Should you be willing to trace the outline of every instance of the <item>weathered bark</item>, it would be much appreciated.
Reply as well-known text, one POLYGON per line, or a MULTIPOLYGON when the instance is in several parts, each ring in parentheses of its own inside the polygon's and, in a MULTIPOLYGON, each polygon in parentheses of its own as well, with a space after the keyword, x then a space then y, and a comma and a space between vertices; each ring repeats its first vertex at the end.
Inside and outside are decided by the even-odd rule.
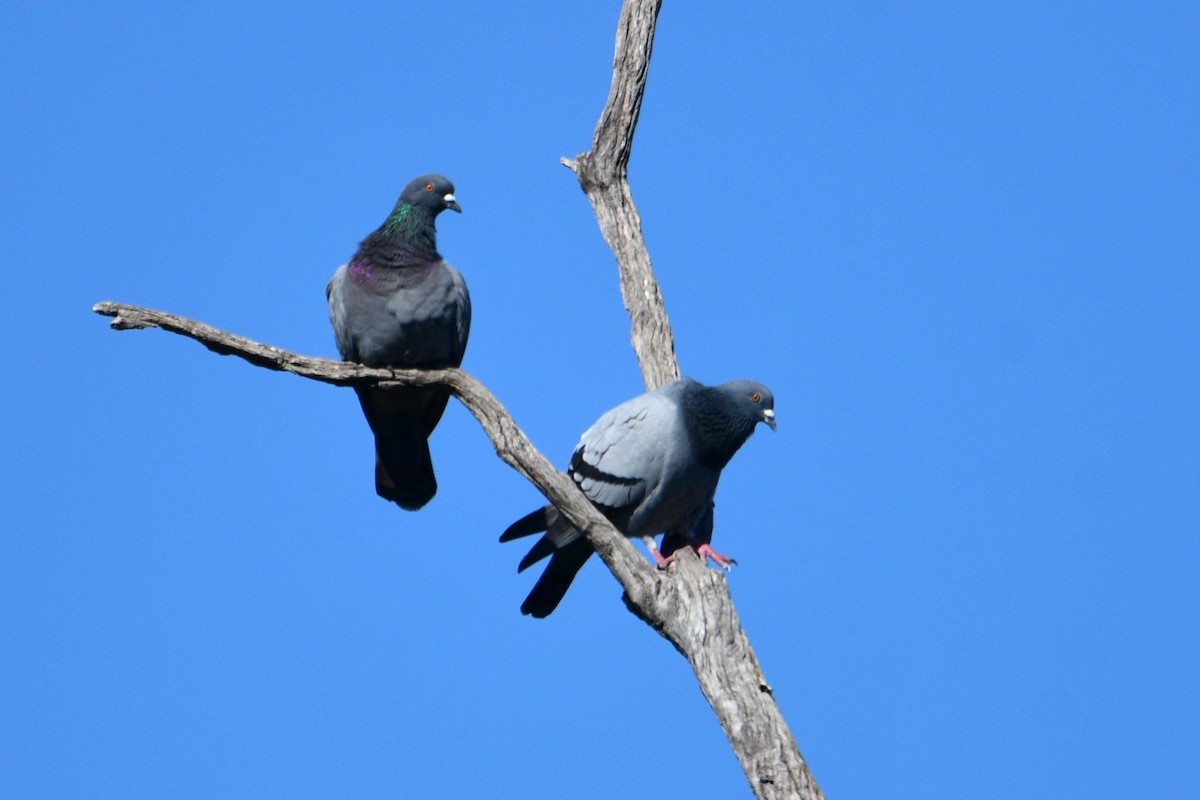
POLYGON ((737 618, 724 575, 704 566, 690 550, 679 551, 673 569, 657 571, 585 498, 569 477, 558 471, 530 442, 504 407, 477 379, 459 369, 411 370, 366 367, 358 364, 304 356, 219 330, 204 323, 158 311, 105 301, 94 306, 94 312, 114 318, 110 325, 118 331, 156 327, 191 338, 218 354, 237 356, 254 365, 336 385, 442 385, 451 391, 477 419, 501 458, 528 479, 586 535, 624 589, 628 608, 671 642, 693 665, 703 693, 712 705, 759 798, 821 798, 800 756, 737 618))
MULTIPOLYGON (((690 550, 679 551, 673 567, 659 572, 583 497, 569 477, 557 471, 531 444, 505 409, 481 383, 460 369, 412 370, 367 368, 356 364, 302 356, 218 330, 203 323, 155 311, 114 303, 99 303, 93 310, 115 318, 111 324, 116 329, 157 327, 192 338, 221 355, 236 355, 255 365, 337 385, 363 384, 440 385, 450 390, 478 420, 501 458, 531 482, 584 533, 625 590, 624 601, 631 611, 671 642, 693 667, 704 696, 712 706, 757 798, 818 800, 824 797, 808 770, 739 621, 724 574, 707 568, 690 550)), ((618 262, 623 299, 632 321, 632 341, 647 386, 652 389, 679 378, 673 338, 627 179, 627 165, 643 95, 660 0, 625 0, 618 27, 612 87, 595 132, 591 151, 562 162, 574 171, 593 208, 602 231, 618 262)))
MULTIPOLYGON (((639 595, 626 586, 626 602, 631 610, 667 638, 690 661, 706 699, 710 702, 757 797, 763 798, 819 798, 824 797, 808 770, 739 621, 724 574, 707 569, 696 557, 677 561, 680 580, 655 584, 656 593, 639 595)), ((618 25, 611 90, 595 131, 591 151, 562 162, 574 171, 591 203, 604 236, 617 259, 623 298, 632 322, 632 341, 647 387, 653 389, 680 376, 672 334, 627 178, 627 169, 646 82, 660 0, 625 0, 618 25)))
POLYGON ((564 158, 560 161, 575 173, 594 210, 604 238, 617 257, 623 298, 632 321, 631 339, 648 389, 654 389, 681 377, 675 356, 673 335, 642 232, 641 221, 626 178, 633 137, 638 120, 653 43, 654 28, 662 0, 626 0, 619 19, 611 91, 596 128, 591 151, 578 155, 574 161, 564 158))
POLYGON ((92 307, 96 313, 114 318, 110 326, 118 331, 156 327, 191 338, 218 354, 237 356, 257 366, 339 386, 368 384, 417 386, 436 385, 447 387, 477 419, 502 460, 526 477, 590 539, 605 562, 620 570, 626 589, 640 595, 653 592, 649 585, 662 578, 624 537, 590 504, 568 476, 558 471, 530 442, 501 403, 474 377, 460 369, 416 370, 373 368, 348 362, 304 356, 229 333, 197 321, 154 310, 112 302, 102 302, 92 307))

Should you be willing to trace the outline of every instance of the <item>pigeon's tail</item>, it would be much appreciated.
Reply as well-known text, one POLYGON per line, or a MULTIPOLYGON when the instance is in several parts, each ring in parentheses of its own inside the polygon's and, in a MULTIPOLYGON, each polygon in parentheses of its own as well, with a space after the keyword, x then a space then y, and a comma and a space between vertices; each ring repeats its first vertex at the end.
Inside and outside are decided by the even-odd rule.
POLYGON ((549 529, 548 511, 552 506, 547 506, 538 509, 510 525, 500 537, 499 542, 505 542, 537 533, 544 532, 549 529))
POLYGON ((427 504, 436 493, 437 487, 427 439, 445 404, 445 400, 430 393, 398 390, 360 389, 358 395, 367 419, 375 435, 376 462, 375 467, 376 494, 408 510, 417 510, 427 504))
POLYGON ((437 485, 428 445, 424 437, 419 434, 402 443, 396 437, 376 438, 376 454, 375 481, 377 494, 407 510, 415 511, 427 504, 436 495, 437 485))
POLYGON ((522 559, 518 567, 518 573, 550 555, 550 562, 521 607, 521 613, 539 618, 547 617, 558 606, 579 570, 594 551, 589 542, 550 504, 529 514, 512 524, 500 537, 501 543, 542 532, 546 532, 522 559))
MULTIPOLYGON (((521 613, 538 618, 544 618, 551 614, 562 600, 576 575, 594 551, 586 538, 580 537, 554 551, 547 567, 521 606, 521 613)), ((545 536, 532 551, 530 555, 545 543, 553 550, 553 545, 545 536)))
MULTIPOLYGON (((500 537, 499 542, 505 542, 550 530, 552 523, 559 519, 556 510, 553 506, 546 506, 531 513, 512 524, 500 537)), ((552 554, 556 548, 553 535, 549 533, 540 539, 521 561, 518 567, 518 572, 522 572, 531 565, 552 554)))
POLYGON ((522 572, 533 564, 554 553, 556 549, 553 541, 549 535, 545 535, 530 550, 521 561, 518 566, 518 573, 522 572))

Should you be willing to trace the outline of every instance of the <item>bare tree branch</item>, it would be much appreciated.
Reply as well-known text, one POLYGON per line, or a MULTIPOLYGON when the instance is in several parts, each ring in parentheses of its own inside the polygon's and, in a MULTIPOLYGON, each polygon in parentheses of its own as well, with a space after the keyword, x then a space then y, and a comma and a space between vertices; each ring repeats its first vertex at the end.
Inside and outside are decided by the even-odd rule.
POLYGON ((620 269, 620 284, 625 306, 632 319, 632 341, 647 387, 654 389, 678 379, 681 375, 675 356, 673 335, 643 236, 641 222, 626 176, 634 132, 640 111, 652 48, 654 28, 662 0, 628 0, 623 6, 618 24, 613 77, 608 100, 596 128, 591 151, 578 155, 575 160, 561 159, 576 175, 593 208, 605 240, 616 255, 620 269))
POLYGON ((218 354, 237 356, 254 365, 340 386, 369 384, 414 386, 437 385, 447 387, 477 419, 501 458, 528 479, 585 534, 631 595, 642 596, 655 593, 654 584, 664 579, 611 524, 586 499, 569 477, 559 471, 535 448, 500 402, 476 378, 459 369, 424 370, 373 368, 354 363, 303 356, 214 328, 204 323, 163 312, 112 302, 103 302, 92 307, 96 313, 114 318, 110 326, 118 331, 156 327, 191 338, 218 354))
MULTIPOLYGON (((114 303, 98 303, 95 312, 112 317, 115 330, 157 327, 195 339, 217 354, 239 356, 255 365, 337 385, 441 385, 453 392, 478 420, 501 458, 533 483, 588 538, 625 590, 625 602, 632 612, 670 641, 693 667, 702 692, 714 710, 757 798, 823 800, 823 795, 802 758, 740 623, 724 574, 707 568, 690 550, 678 551, 674 566, 666 571, 654 570, 636 550, 583 496, 569 477, 559 472, 535 449, 497 399, 471 375, 456 369, 428 370, 382 369, 295 354, 221 331, 206 324, 160 312, 114 303)), ((564 163, 574 171, 591 203, 604 236, 617 258, 623 298, 632 322, 631 339, 648 388, 656 388, 680 377, 672 334, 627 179, 627 165, 643 96, 660 0, 625 0, 619 20, 611 91, 595 132, 592 150, 564 163)))
POLYGON ((798 753, 740 624, 723 574, 706 568, 690 550, 677 551, 675 567, 659 572, 586 499, 569 477, 555 469, 525 436, 506 409, 478 380, 460 369, 416 370, 366 367, 358 364, 304 356, 235 335, 200 322, 159 311, 104 301, 93 308, 96 313, 113 318, 110 326, 117 330, 159 328, 191 338, 217 354, 238 356, 253 365, 339 386, 368 384, 447 387, 476 417, 500 458, 527 478, 584 533, 625 590, 625 601, 630 610, 670 641, 690 662, 755 790, 760 798, 822 798, 798 753))
MULTIPOLYGON (((690 661, 706 699, 710 702, 757 797, 763 798, 820 798, 824 797, 808 770, 739 621, 725 578, 691 557, 679 565, 685 579, 644 600, 627 590, 626 602, 632 611, 667 638, 690 661)), ((604 236, 617 259, 623 298, 633 324, 631 337, 647 387, 652 390, 681 376, 674 350, 674 341, 627 178, 627 169, 646 82, 660 0, 625 0, 619 20, 610 93, 596 128, 591 151, 561 162, 573 170, 591 203, 604 236)))

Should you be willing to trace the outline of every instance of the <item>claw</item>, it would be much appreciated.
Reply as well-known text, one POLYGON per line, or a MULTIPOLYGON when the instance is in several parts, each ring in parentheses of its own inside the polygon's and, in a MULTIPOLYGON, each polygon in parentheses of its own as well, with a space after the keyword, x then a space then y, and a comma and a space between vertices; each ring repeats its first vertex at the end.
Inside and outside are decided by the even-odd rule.
POLYGON ((664 558, 655 543, 654 537, 650 536, 644 536, 643 540, 658 569, 665 569, 674 559, 674 555, 664 558))
POLYGON ((712 561, 722 568, 728 570, 737 563, 735 559, 717 552, 706 543, 700 545, 696 549, 697 555, 699 555, 702 561, 707 564, 708 559, 712 561))

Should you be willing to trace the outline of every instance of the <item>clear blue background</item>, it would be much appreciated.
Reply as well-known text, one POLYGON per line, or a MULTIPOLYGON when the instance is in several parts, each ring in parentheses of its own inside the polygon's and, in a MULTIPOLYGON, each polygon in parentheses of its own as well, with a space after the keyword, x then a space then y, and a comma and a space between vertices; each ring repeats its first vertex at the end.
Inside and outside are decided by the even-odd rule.
MULTIPOLYGON (((558 159, 585 150, 607 92, 618 3, 6 3, 0 13, 4 408, 0 614, 0 795, 8 797, 740 797, 750 792, 683 659, 623 608, 614 579, 592 563, 550 621, 524 619, 517 610, 535 575, 514 572, 525 546, 496 544, 505 525, 540 504, 535 490, 498 461, 470 415, 453 405, 432 442, 442 491, 425 511, 408 515, 373 496, 369 434, 350 392, 247 366, 160 331, 114 333, 89 308, 102 299, 157 307, 305 354, 334 356, 323 285, 416 173, 437 169, 454 179, 465 213, 440 220, 442 252, 467 275, 477 312, 465 365, 505 402, 534 442, 559 465, 600 412, 641 391, 612 263, 585 198, 558 159)), ((729 580, 743 620, 805 757, 830 797, 1193 797, 1200 726, 1200 258, 1200 6, 1194 3, 848 3, 665 3, 630 175, 687 374, 708 382, 753 376, 775 389, 781 430, 756 434, 728 468, 719 496, 717 546, 741 561, 729 580)))

